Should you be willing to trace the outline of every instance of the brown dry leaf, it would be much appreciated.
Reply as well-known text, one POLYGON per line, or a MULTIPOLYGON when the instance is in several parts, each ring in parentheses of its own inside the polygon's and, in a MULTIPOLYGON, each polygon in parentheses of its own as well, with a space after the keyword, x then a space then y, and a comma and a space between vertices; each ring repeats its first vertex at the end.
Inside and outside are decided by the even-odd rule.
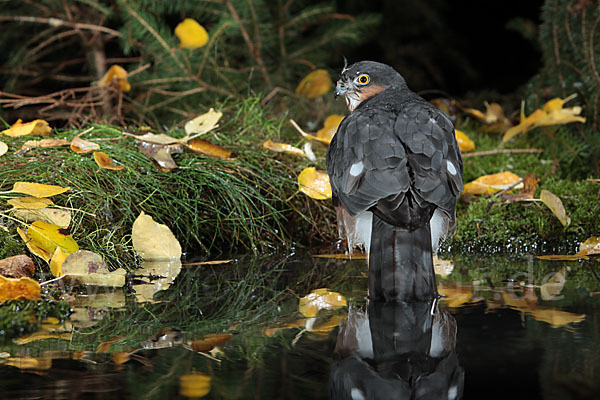
POLYGON ((234 336, 230 334, 208 334, 201 339, 192 341, 191 344, 193 351, 198 352, 206 352, 210 351, 215 347, 222 346, 234 336))
POLYGON ((155 222, 151 216, 142 212, 134 222, 132 229, 132 238, 133 246, 137 254, 145 260, 180 260, 182 252, 181 247, 178 241, 169 228, 165 225, 155 222))
POLYGON ((319 200, 328 199, 332 197, 332 190, 329 181, 329 177, 326 172, 318 171, 313 167, 308 167, 301 172, 298 177, 299 190, 312 198, 319 200))
POLYGON ((0 156, 4 155, 8 150, 8 145, 5 143, 1 141, 0 142, 0 156))
POLYGON ((564 227, 567 227, 571 222, 570 218, 567 214, 563 204, 559 197, 558 197, 551 192, 546 190, 542 190, 540 194, 540 199, 543 203, 547 205, 552 212, 559 220, 564 227))
POLYGON ((20 154, 21 153, 29 150, 33 148, 46 148, 67 146, 70 145, 70 141, 63 139, 42 139, 40 140, 31 140, 27 141, 23 144, 21 148, 16 154, 20 154))
POLYGON ((459 148, 462 153, 470 151, 475 150, 476 147, 474 142, 462 131, 457 129, 455 129, 455 137, 459 146, 459 148))
POLYGON ((209 37, 206 29, 195 20, 190 18, 186 18, 176 26, 174 33, 180 41, 179 48, 195 49, 201 47, 207 44, 209 37))
POLYGON ((66 209, 44 208, 38 209, 18 209, 13 212, 13 216, 25 222, 29 222, 42 221, 51 224, 57 225, 61 228, 65 229, 69 227, 71 220, 71 211, 66 209))
POLYGON ((164 172, 169 172, 174 169, 179 168, 171 156, 173 154, 183 153, 183 149, 181 145, 164 145, 142 141, 138 143, 138 149, 143 153, 153 158, 157 165, 164 172))
POLYGON ((596 236, 594 237, 590 237, 580 244, 578 254, 583 255, 596 255, 600 254, 600 236, 596 236))
POLYGON ((38 197, 50 197, 59 194, 63 193, 71 189, 70 187, 63 188, 63 187, 30 182, 16 182, 13 187, 12 192, 24 194, 31 196, 38 197))
POLYGON ((98 150, 100 149, 100 146, 96 143, 89 141, 81 139, 82 133, 74 137, 70 144, 70 149, 76 153, 83 154, 98 150))
POLYGON ((38 282, 28 277, 14 278, 8 278, 0 275, 0 302, 17 299, 24 299, 37 300, 41 299, 40 292, 41 288, 38 282))
POLYGON ((111 66, 102 78, 97 82, 98 86, 105 86, 112 85, 118 89, 124 92, 130 92, 131 86, 127 79, 128 74, 126 70, 122 67, 116 64, 111 66))
POLYGON ((11 205, 16 209, 24 209, 31 210, 42 209, 54 204, 51 200, 47 198, 31 197, 18 197, 7 200, 7 204, 11 205))
POLYGON ((45 120, 38 119, 27 123, 22 123, 22 119, 18 119, 9 129, 4 130, 0 133, 7 135, 7 136, 16 137, 28 135, 42 135, 46 136, 51 134, 52 130, 49 125, 45 120))
POLYGON ((339 293, 331 291, 326 288, 320 288, 312 291, 307 295, 301 298, 299 302, 299 312, 308 317, 315 317, 318 313, 319 310, 334 310, 347 306, 346 298, 339 293))
POLYGON ((112 353, 112 360, 115 364, 119 364, 119 365, 123 364, 127 362, 131 359, 131 353, 123 352, 112 353))
POLYGON ((19 255, 10 257, 0 260, 0 275, 10 278, 31 277, 35 270, 35 266, 31 258, 26 255, 19 255))
MULTIPOLYGON (((464 185, 464 193, 471 194, 488 194, 507 189, 521 180, 521 178, 515 174, 509 171, 483 176, 464 185)), ((523 187, 522 183, 514 185, 514 189, 519 189, 523 187)))
POLYGON ((124 338, 121 336, 117 336, 99 344, 96 349, 96 353, 107 353, 110 348, 112 344, 124 338))
POLYGON ((268 140, 263 143, 263 148, 276 152, 282 152, 303 157, 307 157, 307 154, 303 150, 288 144, 275 142, 268 140))
POLYGON ((179 143, 184 143, 193 138, 204 134, 218 127, 218 122, 222 116, 222 112, 218 112, 211 108, 210 107, 209 111, 189 121, 185 124, 184 128, 188 136, 182 141, 179 143))
POLYGON ((582 112, 581 106, 576 106, 569 108, 563 108, 564 103, 578 96, 574 94, 564 99, 555 98, 545 103, 541 109, 537 109, 530 115, 525 117, 522 110, 520 124, 507 130, 502 139, 503 144, 518 134, 527 132, 527 131, 536 127, 570 123, 573 122, 580 122, 585 123, 586 119, 578 115, 582 112))
POLYGON ((220 146, 216 145, 204 140, 195 138, 197 139, 192 139, 188 142, 187 147, 194 152, 208 156, 213 157, 225 159, 229 159, 231 156, 231 151, 228 150, 220 146))
POLYGON ((94 158, 96 162, 100 169, 104 169, 115 170, 119 171, 124 169, 124 167, 122 166, 116 166, 113 162, 112 160, 106 153, 98 151, 93 153, 94 158))
POLYGON ((315 98, 323 95, 331 89, 332 85, 332 81, 328 71, 324 69, 318 69, 313 71, 303 78, 296 89, 296 94, 303 97, 309 98, 315 98))

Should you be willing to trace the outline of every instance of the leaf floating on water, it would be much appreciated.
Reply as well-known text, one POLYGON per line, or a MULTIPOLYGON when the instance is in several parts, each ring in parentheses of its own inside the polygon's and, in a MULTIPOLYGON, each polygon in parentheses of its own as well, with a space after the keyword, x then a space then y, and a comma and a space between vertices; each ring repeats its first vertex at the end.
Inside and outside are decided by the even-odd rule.
POLYGON ((470 303, 473 299, 474 295, 471 287, 462 286, 458 286, 454 287, 438 285, 438 291, 440 295, 445 296, 441 299, 447 304, 448 307, 453 308, 461 307, 465 304, 470 303))
POLYGON ((296 93, 297 95, 311 99, 321 96, 328 92, 332 86, 332 81, 328 71, 324 69, 316 69, 304 77, 298 85, 296 89, 296 93))
POLYGON ((132 236, 133 246, 138 255, 145 260, 165 260, 180 259, 182 254, 181 247, 178 241, 171 231, 166 225, 155 222, 151 216, 142 212, 135 221, 132 228, 132 236))
POLYGON ((514 185, 514 189, 524 188, 522 183, 515 185, 517 183, 522 179, 515 174, 509 171, 504 172, 482 176, 471 182, 464 185, 464 193, 471 194, 487 194, 494 193, 501 190, 504 190, 514 185))
POLYGON ((317 171, 315 167, 308 167, 301 172, 298 177, 299 190, 310 197, 319 200, 328 199, 332 197, 332 190, 329 181, 329 177, 327 173, 321 171, 317 171))
POLYGON ((551 192, 546 190, 542 190, 540 194, 540 199, 552 212, 559 220, 564 227, 567 227, 571 222, 570 218, 567 214, 563 204, 559 197, 558 197, 551 192))
POLYGON ((47 198, 31 197, 18 197, 7 200, 8 204, 13 206, 16 209, 24 209, 31 210, 42 209, 54 204, 51 200, 47 198))
POLYGON ((39 300, 41 298, 40 294, 41 288, 38 282, 28 277, 14 278, 8 278, 0 275, 0 302, 4 302, 8 300, 21 299, 39 300))
POLYGON ((320 288, 312 291, 307 295, 301 298, 299 304, 299 312, 308 317, 315 317, 318 313, 319 310, 335 310, 347 306, 346 298, 339 293, 331 291, 326 288, 320 288))
POLYGON ((119 171, 124 169, 124 167, 122 166, 116 166, 113 161, 106 153, 98 151, 93 153, 94 158, 96 162, 100 169, 104 169, 115 170, 119 171))
POLYGON ((209 111, 191 120, 186 123, 184 128, 188 136, 191 135, 194 137, 202 135, 218 127, 218 122, 222 116, 222 112, 218 112, 211 108, 210 107, 209 111))
POLYGON ((25 194, 30 196, 39 197, 48 197, 63 193, 71 189, 70 187, 63 188, 63 187, 30 182, 16 182, 13 187, 12 192, 25 194))
POLYGON ((38 119, 27 123, 22 123, 22 119, 19 119, 8 129, 3 130, 1 133, 12 137, 16 137, 28 135, 42 135, 46 136, 51 134, 52 130, 49 125, 45 120, 38 119))
POLYGON ((218 346, 222 346, 230 340, 234 336, 230 334, 208 334, 201 339, 192 341, 191 344, 193 351, 198 352, 209 352, 214 348, 218 346))
POLYGON ((194 152, 208 156, 213 157, 225 159, 229 159, 231 156, 231 151, 228 150, 220 146, 216 145, 204 140, 195 138, 197 139, 192 139, 188 142, 187 147, 194 152))

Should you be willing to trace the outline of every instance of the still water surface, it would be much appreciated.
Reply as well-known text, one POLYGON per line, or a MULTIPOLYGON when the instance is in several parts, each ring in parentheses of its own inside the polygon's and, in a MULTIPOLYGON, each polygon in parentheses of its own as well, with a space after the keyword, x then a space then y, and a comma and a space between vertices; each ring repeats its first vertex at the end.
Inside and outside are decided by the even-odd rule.
POLYGON ((365 261, 313 258, 306 254, 263 258, 241 257, 235 263, 209 266, 184 266, 168 280, 169 268, 145 281, 162 282, 154 301, 141 302, 139 293, 153 293, 141 287, 143 275, 131 281, 138 298, 129 291, 88 290, 71 299, 74 311, 70 322, 59 327, 49 325, 39 334, 6 341, 0 348, 0 399, 168 399, 191 398, 224 399, 454 399, 600 399, 600 307, 599 284, 592 271, 598 262, 546 262, 531 258, 461 257, 439 266, 438 287, 445 296, 440 302, 391 305, 366 304, 365 261), (326 287, 346 297, 349 307, 320 310, 316 317, 306 317, 298 311, 299 298, 318 288, 326 287))

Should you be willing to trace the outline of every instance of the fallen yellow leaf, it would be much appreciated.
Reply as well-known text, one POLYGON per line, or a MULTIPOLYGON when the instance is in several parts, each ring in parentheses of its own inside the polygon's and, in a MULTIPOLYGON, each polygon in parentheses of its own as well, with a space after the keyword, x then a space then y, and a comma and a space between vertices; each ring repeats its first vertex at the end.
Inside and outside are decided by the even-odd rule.
POLYGON ((222 112, 218 112, 211 108, 210 107, 209 111, 191 120, 186 123, 184 128, 187 135, 195 135, 187 139, 192 138, 197 136, 202 135, 218 127, 218 122, 222 116, 222 112))
POLYGON ((323 95, 331 89, 332 85, 332 81, 328 71, 324 69, 318 69, 313 71, 303 78, 296 89, 296 94, 303 97, 309 98, 315 98, 323 95))
POLYGON ((16 229, 19 235, 25 243, 27 248, 35 255, 36 255, 43 259, 44 261, 49 262, 51 258, 51 253, 41 248, 34 243, 32 241, 27 235, 27 232, 18 227, 16 229))
MULTIPOLYGON (((488 194, 503 190, 513 185, 521 180, 521 178, 512 172, 506 171, 504 172, 482 176, 471 182, 464 185, 464 193, 471 194, 488 194)), ((515 185, 513 189, 519 189, 523 187, 522 183, 515 185)))
POLYGON ((130 92, 131 86, 127 79, 128 74, 126 70, 122 67, 118 65, 112 65, 101 79, 97 82, 99 86, 104 86, 113 85, 117 88, 123 92, 130 92))
POLYGON ((76 153, 83 154, 91 152, 100 149, 100 146, 96 143, 82 139, 81 138, 81 133, 73 138, 70 144, 70 149, 76 153))
POLYGON ((180 244, 169 228, 165 225, 155 222, 151 216, 141 212, 133 224, 132 231, 132 240, 134 249, 139 256, 145 260, 165 260, 180 259, 182 252, 180 244))
POLYGON ((27 357, 8 357, 3 365, 16 367, 17 368, 27 370, 49 370, 52 366, 52 358, 48 357, 39 358, 27 357))
POLYGON ((593 255, 600 254, 600 236, 596 236, 594 237, 590 237, 580 244, 578 254, 593 255))
POLYGON ((68 255, 62 263, 60 272, 65 276, 64 279, 71 284, 112 287, 122 287, 125 283, 126 272, 123 268, 119 268, 113 271, 109 271, 108 267, 101 256, 88 250, 80 250, 68 255))
POLYGON ((12 198, 6 201, 8 204, 13 206, 16 209, 27 209, 32 210, 45 208, 49 206, 54 204, 51 200, 47 198, 29 197, 15 197, 17 198, 12 198))
POLYGON ((564 103, 577 96, 574 94, 564 99, 556 98, 552 99, 543 105, 541 109, 537 109, 530 115, 525 117, 522 110, 520 124, 507 130, 502 139, 503 144, 518 134, 526 132, 531 129, 536 127, 570 123, 571 122, 580 122, 584 123, 587 120, 583 117, 579 116, 582 110, 580 106, 576 106, 569 108, 563 108, 564 103))
POLYGON ((318 313, 319 310, 334 310, 347 306, 346 298, 339 293, 331 291, 326 288, 320 288, 312 291, 307 295, 301 298, 299 302, 299 312, 308 317, 315 317, 318 313))
POLYGON ((63 187, 30 182, 16 182, 13 187, 12 192, 24 194, 40 198, 53 196, 59 194, 63 193, 71 189, 69 187, 63 188, 63 187))
POLYGON ((94 158, 99 168, 104 169, 115 170, 119 171, 124 169, 124 167, 122 166, 116 166, 112 160, 106 153, 98 151, 93 153, 94 158))
POLYGON ((187 145, 188 148, 194 152, 197 153, 212 157, 227 159, 231 157, 231 151, 228 150, 220 146, 216 145, 204 140, 195 138, 190 140, 187 145))
POLYGON ((209 36, 205 28, 192 18, 186 18, 176 26, 174 32, 180 41, 179 48, 195 49, 204 46, 208 42, 209 36))
POLYGON ((301 172, 298 177, 299 190, 312 198, 319 200, 328 199, 332 197, 332 190, 329 181, 329 177, 327 173, 321 171, 317 171, 315 167, 308 167, 301 172))
POLYGON ((68 231, 54 224, 50 224, 40 221, 36 221, 29 226, 26 233, 31 243, 51 254, 53 254, 58 246, 61 250, 69 254, 78 250, 79 250, 79 246, 68 231))
POLYGON ((344 115, 334 114, 328 116, 324 122, 324 127, 317 131, 315 139, 321 142, 328 144, 330 143, 338 128, 341 122, 345 117, 344 115))
POLYGON ((4 130, 0 133, 4 134, 8 136, 15 137, 29 135, 49 135, 52 131, 48 123, 44 120, 39 119, 26 123, 22 123, 22 119, 18 119, 9 129, 4 130))
POLYGON ((63 275, 62 266, 65 260, 70 254, 70 253, 63 251, 60 247, 56 247, 49 264, 52 275, 56 277, 63 275))
POLYGON ((5 143, 0 141, 0 156, 4 155, 8 150, 8 145, 5 143))
POLYGON ((481 122, 488 124, 492 124, 506 120, 504 112, 500 104, 494 102, 492 103, 484 102, 486 109, 485 113, 473 108, 465 108, 463 109, 466 113, 475 118, 481 122))
POLYGON ((45 148, 56 147, 67 146, 71 143, 67 140, 63 139, 43 139, 39 140, 29 140, 24 143, 16 154, 20 154, 21 153, 29 150, 32 148, 45 148))
POLYGON ((289 144, 275 142, 268 140, 263 143, 263 148, 276 152, 282 152, 303 157, 306 157, 306 153, 301 149, 293 146, 289 144))
POLYGON ((0 302, 16 299, 22 299, 39 300, 41 288, 38 282, 28 277, 14 278, 8 278, 0 275, 0 302))
POLYGON ((570 224, 571 220, 567 214, 563 204, 559 197, 558 197, 551 192, 546 190, 542 190, 540 194, 540 199, 552 212, 559 220, 564 227, 566 227, 570 224))
POLYGON ((61 228, 68 228, 71 221, 71 211, 66 209, 46 208, 40 208, 36 209, 16 209, 13 213, 14 217, 26 222, 42 221, 48 223, 57 225, 61 228))
POLYGON ((475 144, 463 131, 456 129, 455 130, 455 136, 461 152, 466 152, 474 150, 476 148, 475 144))

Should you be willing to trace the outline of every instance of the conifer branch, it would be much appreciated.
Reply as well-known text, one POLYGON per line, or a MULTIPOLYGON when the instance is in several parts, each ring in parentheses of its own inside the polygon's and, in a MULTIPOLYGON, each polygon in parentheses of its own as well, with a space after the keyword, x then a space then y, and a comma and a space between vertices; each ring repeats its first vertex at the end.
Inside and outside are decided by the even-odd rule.
POLYGON ((71 22, 55 18, 48 18, 28 16, 0 16, 0 22, 3 21, 29 22, 46 24, 55 27, 59 27, 64 26, 76 29, 89 30, 106 33, 112 36, 120 37, 121 33, 112 29, 102 26, 92 24, 84 23, 71 22))

